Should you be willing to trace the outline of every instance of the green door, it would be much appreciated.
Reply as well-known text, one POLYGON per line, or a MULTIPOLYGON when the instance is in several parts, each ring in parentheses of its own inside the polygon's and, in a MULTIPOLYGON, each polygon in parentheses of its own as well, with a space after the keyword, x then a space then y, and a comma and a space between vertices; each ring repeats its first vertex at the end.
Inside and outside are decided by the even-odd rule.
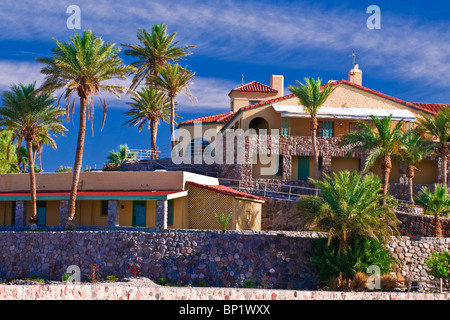
POLYGON ((298 158, 298 180, 308 180, 310 169, 310 161, 309 157, 301 156, 299 157, 298 158))
POLYGON ((145 227, 146 225, 146 201, 133 201, 133 219, 132 217, 133 226, 138 227, 145 227))
POLYGON ((38 225, 41 226, 45 226, 46 224, 46 201, 38 201, 36 202, 37 210, 37 216, 39 220, 38 225))

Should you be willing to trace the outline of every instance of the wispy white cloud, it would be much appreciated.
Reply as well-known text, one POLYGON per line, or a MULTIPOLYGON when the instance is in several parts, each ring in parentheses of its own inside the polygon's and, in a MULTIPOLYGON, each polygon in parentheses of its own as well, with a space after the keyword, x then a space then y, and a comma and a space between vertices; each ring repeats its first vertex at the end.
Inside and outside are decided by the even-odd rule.
MULTIPOLYGON (((291 3, 260 1, 202 1, 198 0, 182 1, 169 0, 163 1, 146 1, 140 0, 115 2, 103 0, 94 1, 76 1, 82 12, 82 27, 92 29, 109 40, 117 42, 136 42, 135 32, 138 27, 150 28, 154 23, 167 23, 170 32, 177 31, 182 44, 196 44, 195 54, 226 60, 273 66, 316 69, 321 68, 332 71, 342 70, 343 63, 350 65, 349 54, 356 52, 366 68, 371 70, 374 77, 389 77, 391 81, 419 79, 426 84, 433 83, 444 88, 449 85, 443 81, 435 82, 446 77, 450 70, 450 37, 448 33, 449 23, 421 24, 414 19, 382 12, 382 30, 369 30, 366 26, 366 11, 339 7, 325 8, 302 1, 291 3)), ((50 36, 65 38, 72 32, 66 29, 66 8, 72 2, 51 0, 40 3, 28 1, 3 0, 0 10, 0 28, 7 31, 0 34, 0 39, 33 39, 48 40, 50 36)))

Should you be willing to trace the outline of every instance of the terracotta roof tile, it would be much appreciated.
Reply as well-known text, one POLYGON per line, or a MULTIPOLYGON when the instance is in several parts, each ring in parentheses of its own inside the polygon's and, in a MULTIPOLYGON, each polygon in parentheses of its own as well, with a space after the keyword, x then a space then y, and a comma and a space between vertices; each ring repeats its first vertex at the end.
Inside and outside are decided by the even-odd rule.
POLYGON ((250 82, 242 85, 231 90, 229 94, 234 91, 241 92, 251 92, 270 93, 277 93, 278 91, 270 87, 260 83, 256 81, 252 81, 250 82))
POLYGON ((226 186, 220 185, 208 185, 196 183, 191 181, 187 181, 186 184, 202 188, 216 192, 222 194, 233 197, 239 197, 256 200, 263 201, 265 202, 266 198, 256 196, 251 194, 236 190, 232 188, 226 186))
POLYGON ((231 112, 226 112, 224 113, 202 117, 179 122, 178 127, 181 125, 199 123, 226 123, 227 121, 223 119, 225 119, 232 114, 234 114, 231 112))

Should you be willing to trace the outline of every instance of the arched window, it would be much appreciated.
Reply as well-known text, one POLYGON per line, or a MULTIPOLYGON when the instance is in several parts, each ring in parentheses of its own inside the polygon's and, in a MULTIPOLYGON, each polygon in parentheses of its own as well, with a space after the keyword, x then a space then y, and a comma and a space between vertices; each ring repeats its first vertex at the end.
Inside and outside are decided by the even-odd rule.
POLYGON ((261 130, 266 130, 266 134, 270 133, 269 132, 269 127, 268 123, 264 118, 260 117, 256 117, 250 121, 249 128, 255 130, 259 135, 261 130))

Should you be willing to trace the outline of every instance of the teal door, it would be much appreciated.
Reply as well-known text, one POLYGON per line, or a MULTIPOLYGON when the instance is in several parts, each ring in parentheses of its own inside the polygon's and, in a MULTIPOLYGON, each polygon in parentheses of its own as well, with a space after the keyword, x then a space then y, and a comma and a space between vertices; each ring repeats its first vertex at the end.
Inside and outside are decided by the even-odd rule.
POLYGON ((298 180, 308 180, 310 169, 310 161, 309 157, 300 156, 299 158, 298 156, 298 180))
POLYGON ((133 201, 133 226, 138 227, 145 227, 146 225, 146 201, 133 201))
POLYGON ((36 202, 37 208, 37 216, 39 220, 38 225, 41 226, 45 226, 46 224, 46 201, 38 201, 36 202))

